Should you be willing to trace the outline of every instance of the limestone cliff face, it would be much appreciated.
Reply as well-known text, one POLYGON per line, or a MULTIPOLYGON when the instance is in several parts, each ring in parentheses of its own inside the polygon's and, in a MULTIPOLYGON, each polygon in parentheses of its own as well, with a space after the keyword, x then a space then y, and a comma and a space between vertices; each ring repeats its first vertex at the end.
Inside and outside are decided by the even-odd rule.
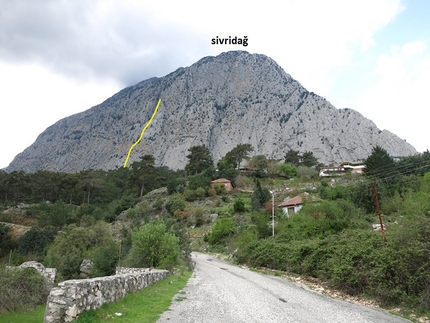
POLYGON ((41 169, 54 171, 75 172, 85 169, 112 169, 122 166, 130 146, 138 138, 143 127, 150 118, 158 99, 162 99, 159 111, 139 145, 133 150, 129 164, 144 154, 153 154, 158 165, 164 165, 174 169, 183 168, 187 161, 187 149, 195 145, 206 144, 216 162, 239 143, 248 143, 254 146, 256 154, 263 154, 271 158, 282 158, 289 149, 312 151, 319 161, 326 164, 361 160, 368 156, 373 146, 380 145, 394 156, 404 156, 417 153, 412 146, 388 131, 378 129, 375 124, 354 110, 346 109, 338 110, 325 99, 305 89, 270 58, 263 55, 236 51, 223 53, 216 57, 206 57, 189 67, 178 69, 165 77, 149 79, 121 91, 97 106, 59 121, 44 131, 33 144, 17 156, 6 170, 24 170, 32 173, 41 169))

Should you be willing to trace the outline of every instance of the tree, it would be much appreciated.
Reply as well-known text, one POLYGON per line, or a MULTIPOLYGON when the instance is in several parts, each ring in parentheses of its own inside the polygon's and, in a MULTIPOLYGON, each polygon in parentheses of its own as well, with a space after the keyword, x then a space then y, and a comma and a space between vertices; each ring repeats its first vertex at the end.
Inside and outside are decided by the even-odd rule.
POLYGON ((269 190, 266 188, 261 187, 260 181, 257 178, 256 183, 256 188, 253 193, 251 200, 251 206, 252 210, 256 211, 260 209, 265 203, 271 199, 271 195, 269 190))
POLYGON ((237 165, 237 163, 234 157, 231 152, 228 152, 217 164, 218 170, 221 171, 233 169, 236 169, 237 165))
POLYGON ((286 154, 284 157, 284 161, 286 164, 290 164, 294 166, 299 166, 300 164, 300 152, 292 149, 290 149, 286 154))
POLYGON ((208 242, 212 245, 223 244, 229 236, 230 236, 235 233, 236 229, 236 225, 232 218, 218 218, 215 223, 212 229, 211 233, 209 233, 208 238, 208 242))
POLYGON ((8 195, 9 197, 8 191, 13 196, 15 201, 15 205, 17 205, 21 202, 23 193, 27 193, 29 191, 29 176, 23 171, 13 171, 6 176, 3 180, 3 184, 6 188, 6 193, 5 198, 6 204, 8 201, 8 195))
POLYGON ((101 171, 94 170, 90 169, 92 170, 84 170, 79 173, 79 181, 76 185, 81 188, 84 192, 84 196, 82 204, 85 204, 85 199, 88 205, 89 203, 90 205, 91 195, 93 193, 93 189, 98 189, 102 187, 104 183, 102 179, 99 175, 100 175, 101 171))
POLYGON ((258 174, 262 174, 266 172, 267 172, 268 164, 268 159, 263 155, 256 155, 251 158, 248 164, 251 168, 255 168, 257 173, 258 174))
POLYGON ((28 231, 19 239, 18 244, 18 252, 25 255, 26 254, 31 253, 39 255, 43 255, 46 251, 45 249, 49 244, 53 242, 58 231, 58 229, 52 226, 48 226, 43 228, 33 227, 28 231))
POLYGON ((75 194, 75 199, 78 194, 78 193, 77 189, 79 180, 79 174, 65 174, 60 183, 60 188, 61 188, 64 201, 69 201, 69 204, 71 204, 75 201, 73 200, 75 194))
POLYGON ((203 174, 198 174, 200 175, 197 175, 190 177, 187 188, 194 190, 198 189, 200 187, 206 190, 204 191, 206 191, 210 188, 211 182, 211 178, 208 177, 203 174))
POLYGON ((249 154, 254 151, 254 149, 251 144, 238 144, 238 145, 226 154, 226 159, 230 161, 234 161, 236 165, 238 170, 240 169, 240 163, 245 159, 249 159, 249 154))
POLYGON ((176 264, 180 253, 180 248, 179 239, 175 234, 168 231, 165 224, 161 222, 156 222, 152 221, 143 226, 136 232, 132 236, 132 247, 129 256, 128 261, 130 265, 138 267, 160 267, 170 269, 176 264))
POLYGON ((313 152, 307 151, 303 153, 301 160, 301 165, 304 166, 309 167, 313 167, 317 165, 318 163, 318 162, 317 158, 313 155, 313 152))
POLYGON ((168 212, 170 212, 172 215, 177 210, 183 211, 185 209, 186 205, 187 204, 184 196, 180 193, 177 193, 170 195, 168 198, 165 206, 168 212))
POLYGON ((397 172, 396 171, 396 166, 394 160, 391 158, 386 150, 379 146, 372 147, 372 152, 365 161, 365 174, 368 176, 373 176, 378 178, 387 180, 396 176, 397 172))
POLYGON ((204 144, 199 146, 193 146, 187 150, 191 153, 186 156, 189 160, 188 164, 184 167, 188 175, 194 175, 198 174, 202 172, 213 165, 213 160, 209 150, 204 144))
POLYGON ((0 223, 0 257, 1 257, 7 254, 8 252, 16 247, 16 245, 9 234, 10 230, 11 231, 10 227, 9 227, 4 224, 0 223))
POLYGON ((292 165, 297 167, 300 166, 312 167, 317 166, 318 162, 317 158, 313 155, 313 152, 307 151, 306 151, 301 155, 299 151, 294 150, 290 149, 286 154, 284 158, 284 163, 292 165))
POLYGON ((132 163, 131 168, 131 172, 130 177, 136 182, 140 183, 140 198, 144 196, 145 185, 150 186, 151 180, 154 180, 155 158, 151 154, 147 154, 140 157, 140 160, 132 163))
POLYGON ((290 164, 279 164, 278 167, 279 172, 281 172, 283 176, 284 176, 287 178, 291 178, 296 176, 297 174, 297 167, 294 166, 290 164))
MULTIPOLYGON (((47 256, 45 258, 44 263, 48 266, 57 268, 60 279, 67 279, 79 277, 80 271, 80 265, 84 259, 88 257, 93 260, 94 255, 98 262, 99 259, 95 254, 102 249, 99 248, 104 246, 104 249, 110 249, 110 252, 106 252, 110 258, 116 260, 118 256, 119 248, 114 247, 115 241, 113 238, 112 233, 107 223, 100 221, 90 227, 78 227, 73 224, 63 228, 62 232, 56 235, 54 242, 48 246, 47 256)), ((99 272, 105 269, 105 264, 101 260, 102 268, 94 268, 99 272)), ((111 268, 116 265, 111 263, 111 268)))

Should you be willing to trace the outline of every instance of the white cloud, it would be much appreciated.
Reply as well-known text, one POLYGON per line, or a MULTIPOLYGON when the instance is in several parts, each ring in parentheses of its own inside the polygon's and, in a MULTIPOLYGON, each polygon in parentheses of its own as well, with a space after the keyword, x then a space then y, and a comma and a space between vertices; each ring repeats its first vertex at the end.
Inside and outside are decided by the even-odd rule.
POLYGON ((428 87, 430 83, 430 54, 425 43, 419 41, 407 43, 398 47, 393 47, 390 54, 386 54, 379 57, 376 69, 377 81, 369 86, 365 91, 355 98, 348 101, 344 101, 342 105, 360 111, 368 118, 372 120, 381 128, 395 133, 416 147, 418 151, 423 151, 429 148, 428 139, 422 131, 428 128, 428 122, 430 115, 430 107, 428 101, 428 87))
MULTIPOLYGON (((0 105, 7 107, 6 122, 0 123, 2 142, 2 147, 6 147, 8 154, 2 154, 1 168, 15 155, 33 142, 38 134, 60 118, 89 108, 93 105, 100 103, 118 89, 153 76, 162 76, 182 66, 188 66, 204 56, 215 55, 227 50, 245 50, 270 56, 310 91, 326 97, 334 81, 333 70, 348 66, 357 53, 369 50, 375 43, 374 36, 376 32, 393 20, 404 8, 399 0, 365 0, 353 2, 341 0, 290 0, 286 1, 266 0, 263 4, 259 2, 221 0, 208 4, 193 0, 176 1, 122 0, 65 0, 61 1, 51 0, 0 0, 1 11, 0 16, 0 64, 1 69, 0 82, 4 94, 0 99, 0 105), (216 36, 249 36, 249 47, 210 45, 210 39, 216 36)), ((417 73, 416 78, 425 77, 417 73)))
POLYGON ((0 77, 0 87, 2 91, 0 98, 0 104, 2 111, 0 134, 2 151, 0 161, 0 168, 6 167, 13 157, 32 144, 40 133, 60 119, 87 109, 100 103, 118 91, 120 87, 113 82, 97 83, 91 82, 79 83, 48 71, 39 66, 31 64, 12 66, 0 62, 0 69, 4 77, 0 77))

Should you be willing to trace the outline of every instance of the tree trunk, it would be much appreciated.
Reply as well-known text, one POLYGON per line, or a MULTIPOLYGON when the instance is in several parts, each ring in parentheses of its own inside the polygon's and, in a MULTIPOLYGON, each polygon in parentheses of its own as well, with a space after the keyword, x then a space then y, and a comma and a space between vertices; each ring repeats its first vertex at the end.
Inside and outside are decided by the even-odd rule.
POLYGON ((140 198, 141 200, 143 196, 144 186, 144 182, 142 182, 140 193, 140 198))

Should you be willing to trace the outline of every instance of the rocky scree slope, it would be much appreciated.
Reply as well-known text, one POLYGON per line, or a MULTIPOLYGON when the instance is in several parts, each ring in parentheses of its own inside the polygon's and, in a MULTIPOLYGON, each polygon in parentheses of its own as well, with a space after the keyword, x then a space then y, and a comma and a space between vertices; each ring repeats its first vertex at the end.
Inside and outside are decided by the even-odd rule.
POLYGON ((337 109, 322 97, 308 91, 267 56, 240 51, 224 52, 217 57, 206 57, 189 67, 181 68, 161 78, 152 78, 124 89, 99 105, 80 113, 62 119, 44 131, 32 145, 16 156, 5 171, 21 170, 32 172, 40 170, 75 172, 85 169, 114 169, 122 166, 129 148, 139 136, 143 127, 150 118, 158 99, 163 98, 159 111, 140 144, 135 147, 130 158, 130 164, 144 154, 153 154, 158 165, 164 165, 174 169, 183 168, 187 161, 188 148, 195 145, 207 145, 216 162, 238 144, 248 143, 255 147, 255 154, 263 154, 269 158, 281 159, 288 150, 312 151, 319 161, 326 164, 361 160, 368 156, 373 146, 380 145, 394 156, 404 156, 417 153, 413 146, 386 130, 379 130, 373 122, 351 109, 337 109))

